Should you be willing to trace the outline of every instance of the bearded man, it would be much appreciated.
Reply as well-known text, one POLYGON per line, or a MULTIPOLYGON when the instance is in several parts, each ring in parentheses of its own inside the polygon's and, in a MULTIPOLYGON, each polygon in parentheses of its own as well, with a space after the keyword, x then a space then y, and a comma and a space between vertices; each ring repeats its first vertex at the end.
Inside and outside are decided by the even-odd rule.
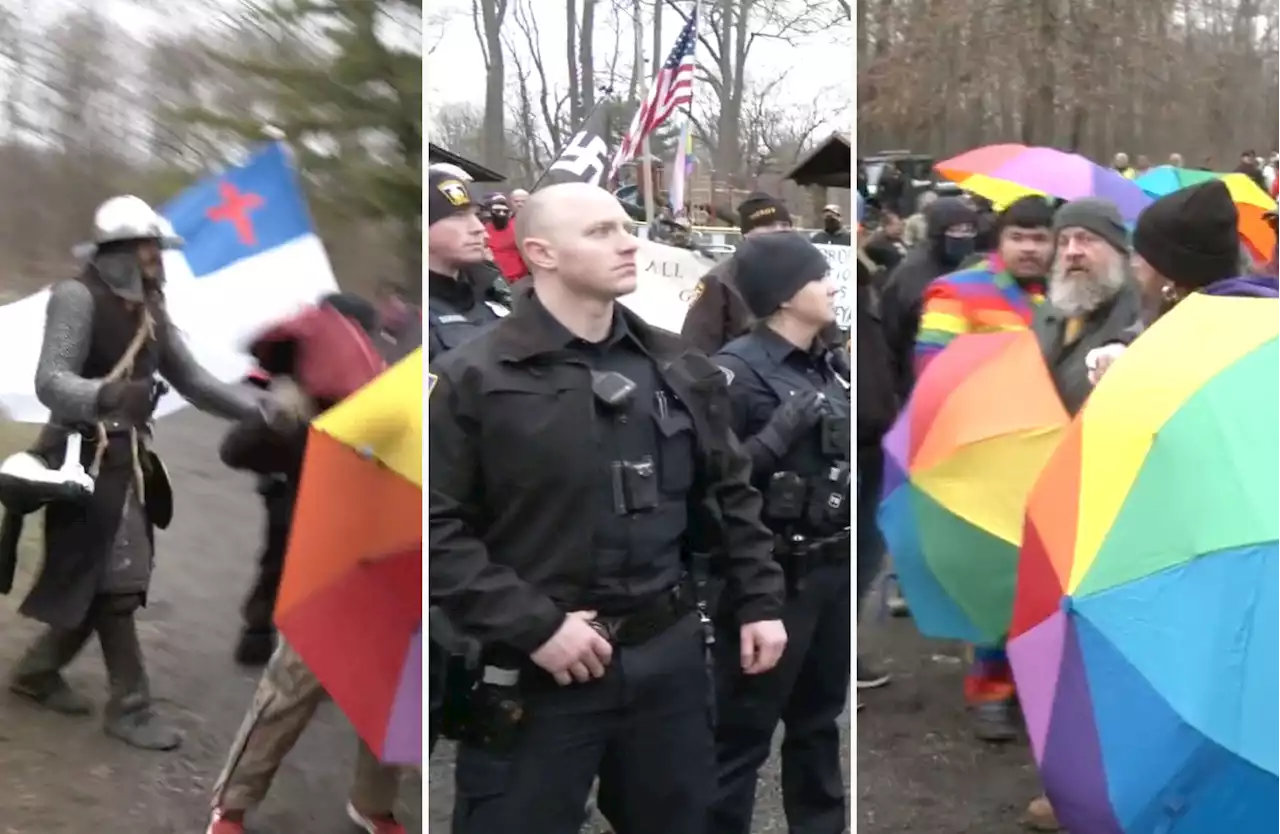
POLYGON ((1108 200, 1085 198, 1065 204, 1054 217, 1056 256, 1050 275, 1046 303, 1038 308, 1033 327, 1061 399, 1071 415, 1079 411, 1092 388, 1084 358, 1091 350, 1121 340, 1125 331, 1135 325, 1141 314, 1140 294, 1131 273, 1128 234, 1116 206, 1108 200))

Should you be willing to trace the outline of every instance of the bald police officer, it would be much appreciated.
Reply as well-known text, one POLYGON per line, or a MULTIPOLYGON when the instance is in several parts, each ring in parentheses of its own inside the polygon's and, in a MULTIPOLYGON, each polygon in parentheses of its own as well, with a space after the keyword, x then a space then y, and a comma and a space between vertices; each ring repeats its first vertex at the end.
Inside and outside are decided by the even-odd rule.
POLYGON ((456 764, 455 834, 563 834, 579 830, 592 781, 599 775, 601 803, 617 830, 633 834, 703 834, 712 785, 711 685, 704 629, 688 575, 689 553, 706 545, 694 532, 727 544, 723 568, 736 625, 734 665, 745 675, 763 675, 778 662, 787 641, 781 621, 784 575, 771 557, 772 537, 759 521, 761 497, 748 483, 749 462, 728 429, 725 377, 707 358, 615 303, 636 287, 635 243, 628 218, 612 195, 594 186, 564 183, 537 191, 517 216, 517 240, 531 272, 532 292, 500 323, 435 361, 430 395, 429 528, 431 601, 483 647, 482 674, 456 764))

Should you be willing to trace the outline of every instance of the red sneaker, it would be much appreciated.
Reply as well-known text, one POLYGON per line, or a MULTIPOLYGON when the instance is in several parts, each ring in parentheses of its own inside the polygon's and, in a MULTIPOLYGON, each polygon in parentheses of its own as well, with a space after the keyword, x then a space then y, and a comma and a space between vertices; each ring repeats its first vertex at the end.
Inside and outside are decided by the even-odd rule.
POLYGON ((245 834, 246 830, 243 822, 242 815, 237 814, 232 817, 220 809, 214 809, 210 822, 205 834, 245 834))
MULTIPOLYGON (((349 802, 347 806, 347 814, 351 821, 362 830, 368 834, 407 834, 406 828, 390 815, 382 816, 370 816, 362 812, 349 802)), ((226 834, 241 834, 243 828, 238 831, 230 831, 226 834)))

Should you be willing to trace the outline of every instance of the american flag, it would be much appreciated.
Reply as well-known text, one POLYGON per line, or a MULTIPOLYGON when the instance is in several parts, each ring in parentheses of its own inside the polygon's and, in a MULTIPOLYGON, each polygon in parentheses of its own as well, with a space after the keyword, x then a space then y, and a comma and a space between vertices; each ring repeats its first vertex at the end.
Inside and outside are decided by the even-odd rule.
POLYGON ((678 107, 692 103, 695 62, 694 58, 697 41, 697 22, 698 10, 696 6, 679 35, 674 47, 650 88, 645 100, 636 114, 626 135, 614 159, 612 167, 615 171, 635 157, 645 138, 666 121, 678 107))

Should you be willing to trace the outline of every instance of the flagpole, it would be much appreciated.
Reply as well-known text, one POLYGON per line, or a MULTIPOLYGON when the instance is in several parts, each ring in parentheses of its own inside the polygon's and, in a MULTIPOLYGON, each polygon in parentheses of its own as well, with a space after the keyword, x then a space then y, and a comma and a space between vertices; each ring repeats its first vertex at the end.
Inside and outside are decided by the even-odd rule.
MULTIPOLYGON (((646 237, 651 236, 655 214, 655 201, 653 195, 653 181, 649 135, 647 131, 643 137, 641 146, 642 160, 641 172, 646 223, 646 237)), ((639 4, 637 4, 634 27, 636 46, 636 54, 644 54, 643 43, 643 22, 639 4)), ((654 80, 661 70, 659 55, 655 53, 653 57, 654 65, 654 80)), ((653 79, 649 85, 652 87, 653 79)))
MULTIPOLYGON (((587 113, 578 129, 581 130, 583 126, 589 124, 592 116, 596 111, 605 102, 606 98, 612 97, 614 91, 612 87, 607 85, 602 85, 596 89, 603 95, 593 103, 592 107, 587 113)), ((556 158, 553 158, 549 164, 545 167, 535 182, 528 190, 531 192, 535 191, 550 171, 552 166, 556 163, 556 158)))
MULTIPOLYGON (((691 99, 684 109, 685 122, 680 135, 680 152, 677 157, 681 164, 677 166, 680 170, 676 174, 680 179, 682 185, 680 190, 681 202, 680 206, 673 206, 672 211, 677 215, 686 214, 684 205, 688 200, 688 183, 687 171, 692 132, 692 99, 696 84, 691 84, 690 94, 691 99)), ((701 0, 695 0, 693 15, 695 20, 701 21, 701 0)))

